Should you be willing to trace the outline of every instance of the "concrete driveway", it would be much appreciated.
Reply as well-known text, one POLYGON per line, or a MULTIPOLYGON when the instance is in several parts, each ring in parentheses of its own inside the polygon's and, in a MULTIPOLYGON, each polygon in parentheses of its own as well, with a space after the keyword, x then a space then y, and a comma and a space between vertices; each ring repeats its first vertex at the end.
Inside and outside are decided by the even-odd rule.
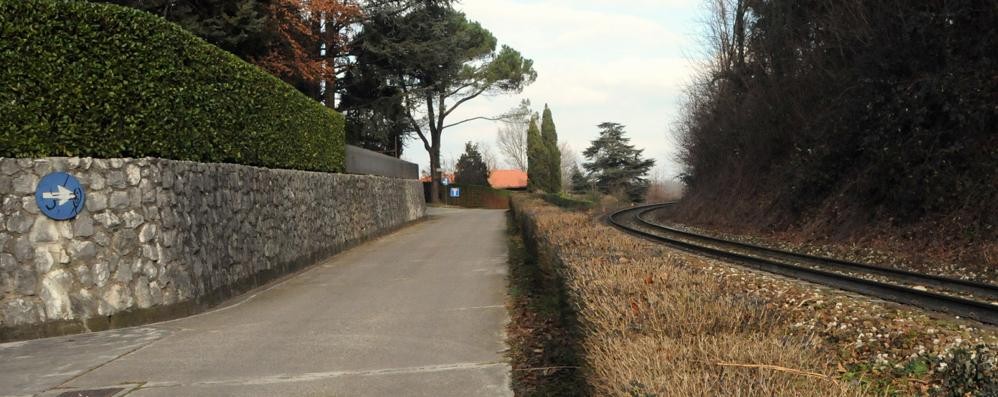
POLYGON ((504 211, 431 209, 431 219, 343 253, 279 283, 243 297, 219 309, 193 317, 136 328, 0 345, 0 395, 230 396, 509 396, 510 367, 504 356, 506 266, 505 217, 504 211), (79 391, 110 388, 102 393, 79 391))

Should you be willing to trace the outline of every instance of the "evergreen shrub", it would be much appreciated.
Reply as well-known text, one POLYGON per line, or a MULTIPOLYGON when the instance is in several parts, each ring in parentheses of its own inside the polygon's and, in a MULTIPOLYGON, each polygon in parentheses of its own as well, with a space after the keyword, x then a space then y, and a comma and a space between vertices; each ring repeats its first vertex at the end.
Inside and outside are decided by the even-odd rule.
POLYGON ((335 172, 342 171, 345 154, 343 117, 260 69, 200 39, 172 23, 151 14, 114 5, 64 0, 0 0, 0 157, 88 156, 95 157, 158 157, 179 160, 234 163, 266 167, 335 172))

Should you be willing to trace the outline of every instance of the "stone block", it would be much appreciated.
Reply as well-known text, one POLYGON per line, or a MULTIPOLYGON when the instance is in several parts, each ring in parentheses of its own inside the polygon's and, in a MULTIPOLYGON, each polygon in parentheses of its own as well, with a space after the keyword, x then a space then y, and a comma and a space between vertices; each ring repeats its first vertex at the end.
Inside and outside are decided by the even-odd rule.
POLYGON ((129 190, 128 189, 129 205, 130 208, 135 209, 141 208, 142 204, 142 195, 140 190, 136 188, 133 188, 129 190))
POLYGON ((37 284, 38 280, 37 273, 32 267, 22 266, 13 272, 14 286, 15 292, 21 295, 35 295, 37 288, 37 284))
POLYGON ((41 243, 50 243, 59 241, 64 233, 59 229, 68 227, 67 222, 61 222, 50 219, 44 216, 37 216, 29 235, 30 241, 36 244, 41 243))
POLYGON ((159 273, 160 273, 158 268, 155 263, 147 261, 142 263, 142 273, 146 278, 151 279, 156 279, 159 273))
POLYGON ((12 195, 4 195, 2 203, 2 209, 5 214, 10 215, 17 211, 21 203, 19 197, 12 195))
POLYGON ((82 287, 87 288, 93 287, 95 284, 94 279, 93 272, 90 266, 86 265, 78 265, 73 268, 73 272, 76 278, 79 282, 82 287))
POLYGON ((139 242, 146 243, 155 240, 158 234, 158 230, 156 224, 146 224, 140 229, 139 234, 139 242))
POLYGON ((55 258, 51 252, 45 247, 38 247, 35 251, 34 260, 33 258, 34 270, 39 274, 44 274, 50 271, 57 263, 55 258))
POLYGON ((105 227, 110 228, 121 224, 121 220, 115 215, 109 211, 107 211, 94 215, 94 219, 105 227))
POLYGON ((97 245, 90 241, 73 241, 70 245, 70 255, 74 261, 86 261, 95 258, 97 254, 97 245))
POLYGON ((117 269, 114 273, 113 280, 123 283, 130 283, 134 276, 132 269, 131 264, 123 261, 118 264, 117 269))
POLYGON ((98 311, 99 299, 93 291, 88 289, 84 289, 70 293, 70 299, 72 311, 75 317, 85 319, 94 317, 98 311))
POLYGON ((41 211, 34 196, 26 196, 21 198, 22 204, 22 209, 29 214, 33 215, 37 215, 41 214, 41 211))
POLYGON ((18 165, 16 159, 12 158, 0 158, 0 175, 11 176, 22 170, 18 165))
POLYGON ((131 291, 121 283, 114 283, 106 287, 100 298, 98 305, 98 314, 105 316, 117 313, 127 309, 132 306, 134 302, 132 296, 131 291))
POLYGON ((139 247, 137 235, 135 231, 130 229, 123 229, 118 231, 111 236, 111 246, 115 251, 115 252, 124 257, 125 256, 131 255, 139 251, 139 247))
POLYGON ((6 223, 6 229, 11 232, 16 233, 25 233, 31 230, 34 223, 34 217, 26 213, 19 211, 8 217, 6 223))
POLYGON ((105 210, 108 206, 108 197, 106 193, 100 192, 88 192, 85 202, 85 206, 88 212, 94 213, 105 210))
POLYGON ((53 161, 48 159, 35 159, 32 169, 35 175, 44 176, 56 170, 56 169, 53 165, 53 161))
POLYGON ((126 181, 129 186, 136 186, 140 184, 141 178, 141 169, 138 165, 130 164, 125 167, 125 173, 126 181))
POLYGON ((43 305, 35 299, 23 297, 10 300, 0 303, 0 318, 6 326, 17 326, 35 324, 42 322, 45 318, 43 305))
POLYGON ((163 286, 157 281, 153 281, 149 283, 150 297, 153 305, 162 305, 164 302, 164 293, 163 286))
POLYGON ((75 237, 89 237, 94 235, 95 231, 93 218, 87 213, 80 213, 72 222, 72 232, 75 237))
POLYGON ((93 241, 95 242, 102 247, 107 247, 110 243, 111 241, 109 236, 105 233, 101 232, 96 232, 93 237, 93 241))
POLYGON ((34 255, 34 249, 33 245, 27 236, 23 236, 15 240, 14 247, 14 254, 15 258, 17 258, 19 262, 24 263, 29 260, 33 259, 34 255))
POLYGON ((134 291, 135 303, 139 308, 144 309, 153 306, 154 302, 150 289, 150 285, 148 281, 145 277, 139 277, 135 283, 134 291))
POLYGON ((123 209, 128 207, 130 203, 128 192, 124 191, 116 191, 111 194, 108 206, 113 209, 123 209))
POLYGON ((88 193, 94 192, 102 190, 106 187, 106 181, 103 175, 94 171, 93 173, 89 173, 85 187, 88 193))
POLYGON ((120 171, 108 171, 105 175, 105 180, 107 185, 114 189, 123 189, 127 187, 127 183, 124 172, 120 171))
POLYGON ((0 253, 0 273, 5 273, 14 271, 18 267, 18 263, 16 259, 13 255, 6 253, 0 253))
POLYGON ((105 262, 98 262, 93 266, 92 273, 93 280, 94 284, 98 287, 103 287, 107 282, 110 278, 110 270, 109 265, 105 262))
POLYGON ((13 178, 7 175, 0 174, 0 192, 10 192, 14 189, 12 187, 13 182, 13 178))
POLYGON ((124 223, 124 226, 129 229, 133 229, 141 225, 145 221, 142 215, 135 211, 129 211, 124 213, 121 218, 124 223))
POLYGON ((61 320, 74 318, 69 295, 69 291, 73 283, 73 277, 69 272, 63 269, 57 269, 45 275, 41 281, 42 288, 40 292, 40 296, 45 306, 46 317, 51 320, 61 320))
POLYGON ((156 188, 149 179, 143 179, 140 184, 139 189, 141 193, 141 204, 151 204, 156 202, 156 188))
POLYGON ((39 181, 39 178, 33 174, 27 173, 13 179, 12 186, 13 192, 17 194, 33 194, 39 181))

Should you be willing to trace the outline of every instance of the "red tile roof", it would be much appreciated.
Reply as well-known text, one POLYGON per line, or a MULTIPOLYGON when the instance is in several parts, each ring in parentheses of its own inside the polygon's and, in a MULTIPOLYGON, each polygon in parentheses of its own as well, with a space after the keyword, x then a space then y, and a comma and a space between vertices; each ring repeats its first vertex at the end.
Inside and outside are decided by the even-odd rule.
POLYGON ((528 175, 526 172, 519 170, 493 170, 489 177, 489 184, 496 189, 515 189, 526 188, 528 184, 528 175))

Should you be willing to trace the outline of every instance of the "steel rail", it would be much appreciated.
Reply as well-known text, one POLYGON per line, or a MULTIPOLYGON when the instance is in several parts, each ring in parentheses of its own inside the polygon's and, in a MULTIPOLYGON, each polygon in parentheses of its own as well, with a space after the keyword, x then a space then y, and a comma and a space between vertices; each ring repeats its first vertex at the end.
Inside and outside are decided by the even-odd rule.
POLYGON ((921 273, 905 270, 801 253, 747 243, 723 239, 673 228, 647 220, 645 216, 651 212, 672 205, 668 204, 656 205, 638 212, 636 216, 637 221, 647 227, 668 232, 676 235, 717 245, 736 247, 748 251, 798 261, 805 262, 820 266, 868 274, 876 274, 898 280, 902 280, 917 284, 929 286, 985 297, 993 301, 998 301, 998 286, 974 281, 921 273))
MULTIPOLYGON (((665 227, 651 222, 643 223, 639 216, 670 204, 659 204, 618 210, 607 217, 610 224, 630 234, 668 245, 675 248, 716 259, 732 262, 772 273, 829 286, 878 298, 969 318, 990 324, 998 325, 998 305, 990 303, 903 286, 790 263, 774 259, 740 253, 665 236, 661 232, 676 234, 689 237, 702 236, 703 240, 728 243, 743 248, 757 247, 766 250, 771 249, 709 237, 665 227), (640 227, 628 226, 623 216, 630 216, 640 227), (655 234, 641 227, 660 232, 655 234)), ((848 267, 853 272, 884 274, 892 269, 870 265, 848 267)), ((813 263, 831 259, 779 250, 771 250, 778 253, 798 255, 813 263)), ((828 268, 843 267, 839 262, 855 265, 853 262, 830 260, 820 264, 828 268)), ((934 278, 940 277, 899 270, 898 274, 910 279, 915 276, 934 278)), ((969 282, 977 288, 988 284, 969 282)), ((947 280, 957 280, 942 277, 947 280)))

